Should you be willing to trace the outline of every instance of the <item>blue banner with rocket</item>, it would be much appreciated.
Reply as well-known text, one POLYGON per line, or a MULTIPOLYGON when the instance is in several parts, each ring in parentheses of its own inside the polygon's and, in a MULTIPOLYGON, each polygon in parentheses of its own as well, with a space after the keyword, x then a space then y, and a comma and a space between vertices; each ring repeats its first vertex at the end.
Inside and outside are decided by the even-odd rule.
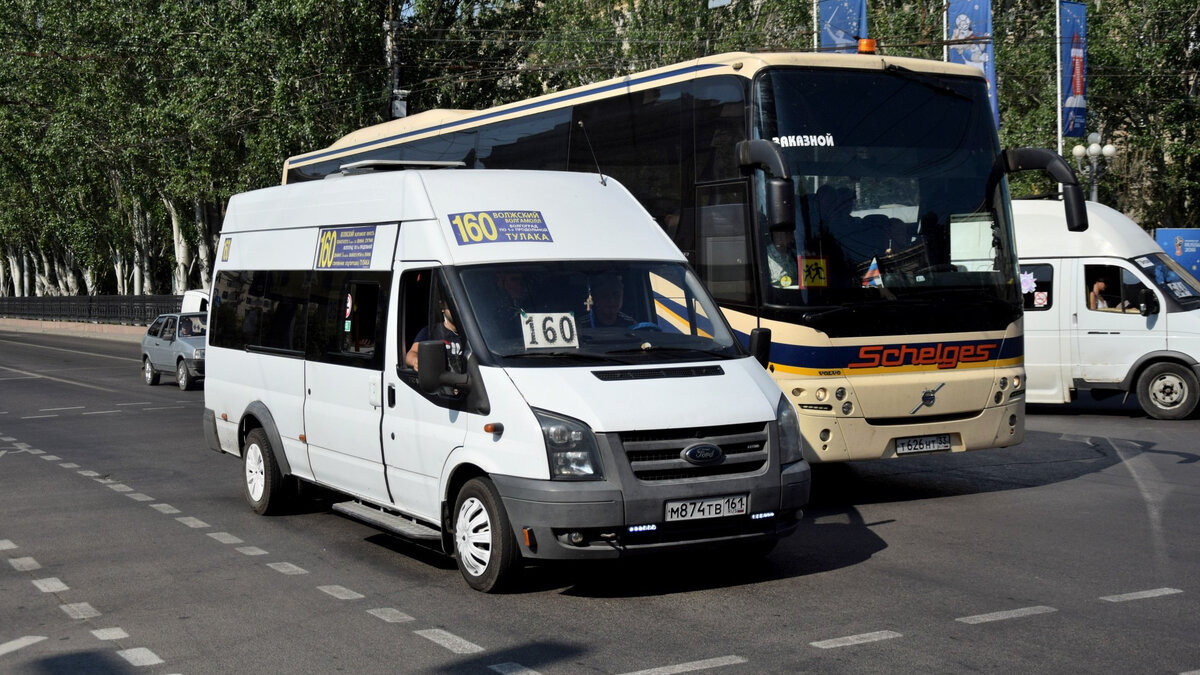
POLYGON ((1086 117, 1086 5, 1078 2, 1062 1, 1060 5, 1060 48, 1062 106, 1062 137, 1084 137, 1086 117))
POLYGON ((990 1, 968 0, 951 0, 948 5, 946 33, 948 47, 947 54, 948 62, 968 65, 979 69, 985 76, 988 86, 988 94, 995 121, 999 127, 998 101, 995 85, 996 81, 992 32, 992 11, 990 1))
POLYGON ((867 28, 866 0, 819 0, 819 43, 821 51, 849 53, 857 52, 857 39, 868 37, 867 28))

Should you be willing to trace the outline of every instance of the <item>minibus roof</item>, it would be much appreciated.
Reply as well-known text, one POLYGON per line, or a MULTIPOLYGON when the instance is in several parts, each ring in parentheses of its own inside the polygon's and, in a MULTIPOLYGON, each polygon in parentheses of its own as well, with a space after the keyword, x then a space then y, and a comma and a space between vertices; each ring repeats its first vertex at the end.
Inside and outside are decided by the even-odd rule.
MULTIPOLYGON (((646 211, 618 181, 592 173, 494 170, 441 169, 425 170, 379 171, 267 188, 232 196, 222 233, 371 224, 401 223, 399 259, 415 256, 451 264, 548 259, 601 259, 684 260, 683 255, 646 211)), ((310 260, 313 251, 303 251, 305 258, 310 260)))
POLYGON ((1086 201, 1089 227, 1084 232, 1071 232, 1067 229, 1063 202, 1055 200, 1013 200, 1012 205, 1018 258, 1022 259, 1035 258, 1108 257, 1128 259, 1141 255, 1162 252, 1161 248, 1150 235, 1135 222, 1120 212, 1097 202, 1086 201))

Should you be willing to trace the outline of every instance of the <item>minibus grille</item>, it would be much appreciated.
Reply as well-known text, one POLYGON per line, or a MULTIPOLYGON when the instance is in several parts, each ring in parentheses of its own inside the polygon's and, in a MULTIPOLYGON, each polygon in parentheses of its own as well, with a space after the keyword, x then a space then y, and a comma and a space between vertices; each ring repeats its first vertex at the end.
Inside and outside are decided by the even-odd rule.
POLYGON ((627 432, 620 434, 621 443, 635 477, 643 481, 683 480, 710 477, 754 474, 762 471, 769 463, 769 427, 766 422, 718 427, 627 432), (684 459, 683 450, 696 443, 706 443, 720 447, 724 455, 722 461, 708 465, 698 465, 684 459))

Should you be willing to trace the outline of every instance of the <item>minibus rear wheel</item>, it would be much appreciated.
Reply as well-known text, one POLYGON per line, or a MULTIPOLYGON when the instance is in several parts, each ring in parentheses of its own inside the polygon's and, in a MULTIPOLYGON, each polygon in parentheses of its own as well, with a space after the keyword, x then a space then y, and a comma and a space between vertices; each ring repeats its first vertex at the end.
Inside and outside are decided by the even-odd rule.
POLYGON ((475 477, 464 484, 455 502, 453 527, 454 555, 462 576, 471 587, 482 592, 494 592, 502 590, 512 582, 520 570, 518 549, 513 531, 500 498, 492 482, 485 477, 475 477))
POLYGON ((286 507, 289 497, 289 484, 282 475, 266 433, 260 428, 254 428, 247 434, 242 454, 243 460, 243 475, 246 500, 255 512, 261 515, 269 515, 281 512, 286 507))

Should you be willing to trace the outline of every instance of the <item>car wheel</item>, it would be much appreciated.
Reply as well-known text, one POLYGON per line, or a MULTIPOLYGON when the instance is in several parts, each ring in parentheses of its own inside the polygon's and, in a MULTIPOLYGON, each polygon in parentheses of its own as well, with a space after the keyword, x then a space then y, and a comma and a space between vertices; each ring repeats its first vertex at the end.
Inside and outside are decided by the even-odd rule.
POLYGON ((279 513, 285 509, 290 499, 289 484, 282 475, 266 433, 260 428, 255 428, 247 434, 242 453, 245 496, 248 503, 256 513, 263 515, 279 513))
POLYGON ((160 374, 156 372, 148 358, 143 358, 143 376, 145 384, 149 386, 153 386, 159 384, 160 374))
POLYGON ((179 388, 185 391, 191 389, 193 385, 193 382, 185 362, 182 359, 178 361, 176 371, 177 379, 179 388))
POLYGON ((1139 403, 1144 411, 1153 418, 1165 420, 1177 420, 1186 418, 1191 415, 1196 408, 1200 395, 1196 377, 1190 368, 1172 363, 1157 363, 1146 368, 1138 378, 1137 395, 1139 403))
POLYGON ((478 476, 467 482, 458 494, 455 505, 453 527, 454 553, 461 575, 471 587, 482 592, 500 591, 511 583, 519 571, 519 554, 514 534, 499 496, 490 480, 478 476))

